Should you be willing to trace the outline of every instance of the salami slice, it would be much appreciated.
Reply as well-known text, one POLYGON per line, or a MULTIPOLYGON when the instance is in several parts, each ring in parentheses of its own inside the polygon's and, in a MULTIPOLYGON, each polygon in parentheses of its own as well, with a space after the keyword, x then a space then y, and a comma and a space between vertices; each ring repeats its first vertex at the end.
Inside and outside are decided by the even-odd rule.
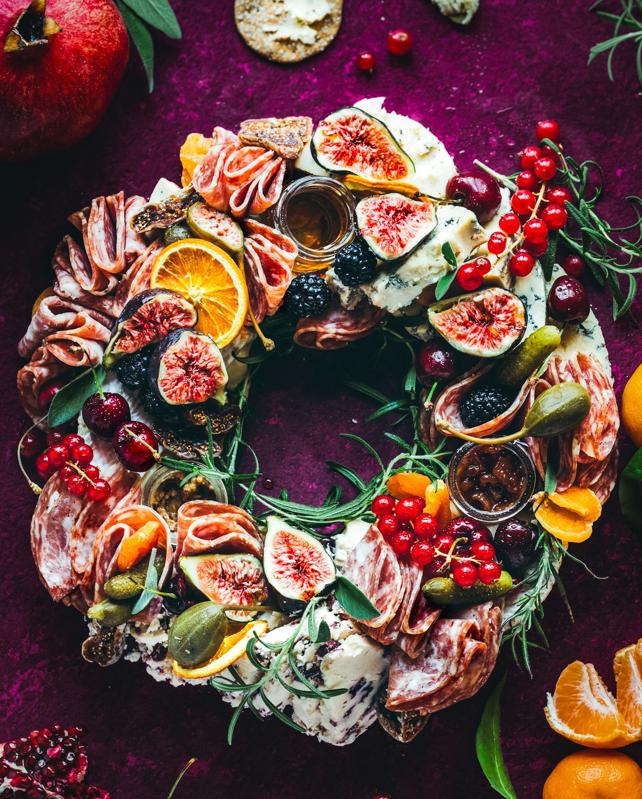
POLYGON ((352 310, 344 309, 338 302, 334 302, 328 311, 319 316, 306 318, 299 320, 294 335, 294 341, 300 346, 307 348, 323 350, 333 350, 342 348, 354 341, 365 337, 377 327, 385 315, 385 311, 365 303, 352 310))
POLYGON ((262 556, 262 543, 257 529, 250 515, 236 506, 209 500, 196 500, 185 503, 179 508, 177 526, 178 541, 176 551, 176 557, 213 552, 246 552, 258 556, 262 556))
POLYGON ((292 279, 292 271, 299 251, 292 239, 265 225, 254 220, 249 220, 245 223, 244 262, 246 280, 254 314, 258 323, 262 322, 265 317, 275 314, 282 304, 285 293, 292 279))

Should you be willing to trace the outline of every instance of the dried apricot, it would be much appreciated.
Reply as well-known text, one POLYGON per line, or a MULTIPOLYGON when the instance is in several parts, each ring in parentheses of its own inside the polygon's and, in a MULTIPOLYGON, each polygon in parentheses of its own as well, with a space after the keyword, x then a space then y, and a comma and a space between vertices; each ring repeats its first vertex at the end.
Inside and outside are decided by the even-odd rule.
POLYGON ((149 521, 144 524, 134 533, 123 541, 120 547, 117 562, 118 569, 122 572, 128 571, 138 563, 151 552, 154 547, 163 545, 159 540, 159 534, 162 528, 160 523, 156 521, 149 521))
POLYGON ((179 155, 183 170, 181 178, 182 185, 185 186, 191 182, 195 168, 201 161, 213 143, 213 139, 205 137, 200 133, 189 133, 180 149, 179 155))
POLYGON ((415 472, 403 472, 392 475, 387 482, 387 489, 390 494, 397 499, 412 497, 423 497, 432 481, 425 475, 415 472))
POLYGON ((588 539, 592 533, 592 523, 573 512, 559 506, 552 501, 549 496, 538 505, 536 503, 535 517, 542 527, 553 536, 564 542, 573 543, 580 543, 588 539))
POLYGON ((550 494, 549 498, 554 504, 563 509, 576 514, 586 521, 593 522, 599 519, 602 511, 602 506, 597 496, 590 488, 571 487, 563 492, 555 492, 550 494))

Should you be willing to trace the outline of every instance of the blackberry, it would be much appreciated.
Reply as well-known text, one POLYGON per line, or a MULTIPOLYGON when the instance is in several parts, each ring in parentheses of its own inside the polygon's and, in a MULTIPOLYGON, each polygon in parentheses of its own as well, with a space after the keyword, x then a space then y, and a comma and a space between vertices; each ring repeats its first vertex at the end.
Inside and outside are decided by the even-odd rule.
POLYGON ((146 411, 156 420, 169 424, 178 420, 178 411, 172 406, 163 401, 152 389, 147 388, 142 391, 140 397, 141 401, 146 411))
POLYGON ((136 390, 141 388, 146 380, 146 374, 152 348, 149 346, 129 355, 122 356, 117 362, 115 367, 117 376, 120 382, 127 387, 136 390))
POLYGON ((466 427, 475 427, 489 421, 507 410, 513 400, 500 388, 490 385, 484 385, 472 389, 464 398, 460 404, 459 410, 461 418, 466 427))
POLYGON ((341 249, 336 255, 333 267, 335 274, 344 285, 352 287, 368 282, 373 279, 376 273, 377 258, 361 236, 357 236, 352 242, 341 249))
POLYGON ((314 316, 320 314, 328 308, 332 297, 330 290, 323 279, 318 274, 300 274, 293 279, 286 293, 286 306, 288 311, 297 318, 314 316))

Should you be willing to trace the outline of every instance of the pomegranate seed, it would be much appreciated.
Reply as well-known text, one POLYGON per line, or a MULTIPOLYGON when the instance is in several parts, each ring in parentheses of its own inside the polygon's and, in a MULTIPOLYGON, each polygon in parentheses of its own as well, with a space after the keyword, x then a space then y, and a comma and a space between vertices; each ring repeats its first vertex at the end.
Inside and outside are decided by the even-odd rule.
POLYGON ((514 212, 522 216, 531 212, 535 204, 535 196, 531 191, 524 189, 518 189, 513 195, 511 199, 511 206, 514 212))
POLYGON ((372 73, 376 65, 376 59, 373 53, 367 51, 363 51, 357 56, 356 63, 357 69, 363 72, 372 73))
POLYGON ((522 150, 519 158, 520 166, 524 169, 532 169, 536 161, 541 157, 542 153, 540 147, 533 145, 529 145, 522 150))
POLYGON ((540 180, 545 181, 551 180, 555 177, 557 170, 556 162, 549 156, 543 156, 535 162, 534 169, 535 174, 540 180))
POLYGON ((389 53, 395 56, 404 56, 410 53, 412 48, 413 40, 411 33, 409 31, 402 29, 396 29, 388 33, 387 40, 387 48, 389 53))
POLYGON ((398 500, 395 509, 395 514, 398 519, 403 522, 410 522, 422 513, 425 505, 425 499, 418 497, 409 497, 398 500))
POLYGON ((381 495, 374 498, 371 507, 372 512, 379 517, 384 515, 393 513, 396 502, 392 496, 388 495, 381 495))
POLYGON ((511 256, 509 263, 509 269, 514 275, 520 277, 527 276, 533 269, 535 265, 535 258, 527 250, 518 250, 511 256))
POLYGON ((516 182, 519 189, 526 189, 533 190, 537 188, 538 184, 538 179, 532 170, 524 170, 518 174, 516 182))
POLYGON ((558 122, 554 120, 543 120, 536 123, 536 136, 538 140, 548 139, 556 143, 560 140, 560 127, 558 122))
POLYGON ((562 228, 566 225, 568 218, 568 214, 566 210, 562 205, 555 204, 551 204, 544 208, 541 214, 541 217, 549 229, 558 230, 562 228))
POLYGON ((562 265, 567 274, 576 278, 580 277, 584 274, 586 266, 584 259, 580 256, 572 253, 565 258, 562 265))
POLYGON ((460 266, 457 272, 456 277, 457 282, 464 291, 474 291, 482 285, 483 281, 483 276, 477 269, 473 262, 460 266))
POLYGON ((517 214, 512 212, 508 212, 499 218, 499 228, 507 235, 512 235, 519 231, 521 224, 520 220, 517 214))

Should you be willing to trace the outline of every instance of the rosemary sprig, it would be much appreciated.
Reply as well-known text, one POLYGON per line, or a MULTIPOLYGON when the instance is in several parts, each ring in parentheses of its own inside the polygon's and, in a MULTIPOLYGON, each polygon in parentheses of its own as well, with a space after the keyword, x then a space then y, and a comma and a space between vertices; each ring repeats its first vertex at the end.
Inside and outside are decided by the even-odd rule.
POLYGON ((615 53, 622 44, 630 42, 636 45, 636 54, 635 61, 638 81, 642 84, 642 0, 620 0, 621 13, 613 13, 600 8, 603 4, 603 0, 598 0, 591 7, 600 17, 614 23, 612 36, 594 45, 589 52, 588 62, 590 65, 596 57, 607 52, 607 72, 610 80, 614 82, 613 61, 615 53))

